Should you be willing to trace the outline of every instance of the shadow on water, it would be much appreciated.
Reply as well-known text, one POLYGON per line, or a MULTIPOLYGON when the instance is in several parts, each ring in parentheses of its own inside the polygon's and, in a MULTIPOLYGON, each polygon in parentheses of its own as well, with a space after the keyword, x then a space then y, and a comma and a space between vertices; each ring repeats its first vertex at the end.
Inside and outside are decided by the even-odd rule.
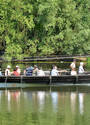
POLYGON ((21 89, 25 91, 54 91, 69 92, 77 92, 75 91, 79 92, 77 91, 82 92, 90 92, 90 84, 86 84, 80 85, 76 84, 78 85, 69 84, 71 85, 67 84, 67 85, 60 84, 62 85, 47 85, 37 84, 39 85, 33 84, 28 84, 22 83, 24 84, 20 83, 21 84, 15 83, 0 83, 0 90, 6 90, 4 89, 11 90, 20 90, 21 89))

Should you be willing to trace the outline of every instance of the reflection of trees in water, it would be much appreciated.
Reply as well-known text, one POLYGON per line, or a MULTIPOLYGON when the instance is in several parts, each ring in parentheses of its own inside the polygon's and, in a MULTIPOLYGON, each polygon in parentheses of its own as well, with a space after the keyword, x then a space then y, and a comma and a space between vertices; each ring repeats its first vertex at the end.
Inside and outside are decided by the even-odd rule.
POLYGON ((23 93, 25 99, 28 100, 32 101, 32 92, 30 91, 26 92, 25 90, 23 93))
MULTIPOLYGON (((45 91, 40 89, 39 91, 35 90, 36 91, 29 90, 15 91, 3 91, 1 92, 0 113, 0 119, 1 121, 3 116, 4 117, 3 120, 6 120, 5 123, 8 122, 9 125, 9 120, 12 120, 12 125, 15 123, 15 124, 20 125, 24 125, 28 124, 34 125, 32 124, 39 125, 77 125, 75 124, 80 125, 82 124, 89 125, 88 119, 90 114, 89 109, 89 95, 90 96, 87 92, 86 94, 76 92, 76 91, 73 92, 59 91, 54 90, 50 92, 49 90, 45 91), (84 113, 84 98, 86 102, 85 103, 85 115, 84 113), (86 121, 83 123, 84 120, 86 120, 88 121, 86 121), (74 112, 73 109, 73 105, 74 107, 74 112), (80 115, 80 114, 84 114, 84 115, 80 115), (88 124, 86 124, 84 123, 88 123, 88 124), (19 94, 20 91, 20 96, 19 94), (88 96, 86 96, 87 94, 88 96), (73 112, 75 113, 72 113, 73 112)), ((3 123, 2 125, 7 125, 3 123)), ((71 89, 69 90, 71 91, 71 89)))

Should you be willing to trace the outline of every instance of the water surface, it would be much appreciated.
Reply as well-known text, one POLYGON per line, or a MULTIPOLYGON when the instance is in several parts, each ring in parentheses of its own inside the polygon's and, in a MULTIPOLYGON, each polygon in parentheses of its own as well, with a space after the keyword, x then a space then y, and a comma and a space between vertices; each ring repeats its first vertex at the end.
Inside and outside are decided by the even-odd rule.
POLYGON ((43 87, 45 88, 39 87, 37 89, 37 87, 25 89, 9 90, 0 90, 0 125, 89 125, 90 123, 90 87, 88 86, 65 86, 58 87, 60 86, 56 87, 43 87))

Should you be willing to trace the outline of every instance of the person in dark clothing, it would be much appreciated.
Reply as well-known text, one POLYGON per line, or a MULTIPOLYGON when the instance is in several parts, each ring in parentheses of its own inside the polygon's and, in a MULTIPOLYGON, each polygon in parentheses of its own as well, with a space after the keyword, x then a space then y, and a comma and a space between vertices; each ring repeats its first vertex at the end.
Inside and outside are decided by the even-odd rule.
POLYGON ((33 71, 33 67, 32 66, 27 68, 26 69, 26 76, 32 76, 33 71))

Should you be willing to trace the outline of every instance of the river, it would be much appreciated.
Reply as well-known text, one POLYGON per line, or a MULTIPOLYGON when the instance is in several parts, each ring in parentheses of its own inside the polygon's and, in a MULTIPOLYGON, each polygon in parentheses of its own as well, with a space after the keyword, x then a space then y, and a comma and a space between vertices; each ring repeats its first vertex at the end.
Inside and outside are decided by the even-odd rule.
POLYGON ((38 86, 40 87, 35 86, 37 87, 30 87, 27 89, 10 89, 0 90, 0 125, 89 125, 90 123, 90 86, 65 86, 47 87, 49 86, 42 87, 38 86))

